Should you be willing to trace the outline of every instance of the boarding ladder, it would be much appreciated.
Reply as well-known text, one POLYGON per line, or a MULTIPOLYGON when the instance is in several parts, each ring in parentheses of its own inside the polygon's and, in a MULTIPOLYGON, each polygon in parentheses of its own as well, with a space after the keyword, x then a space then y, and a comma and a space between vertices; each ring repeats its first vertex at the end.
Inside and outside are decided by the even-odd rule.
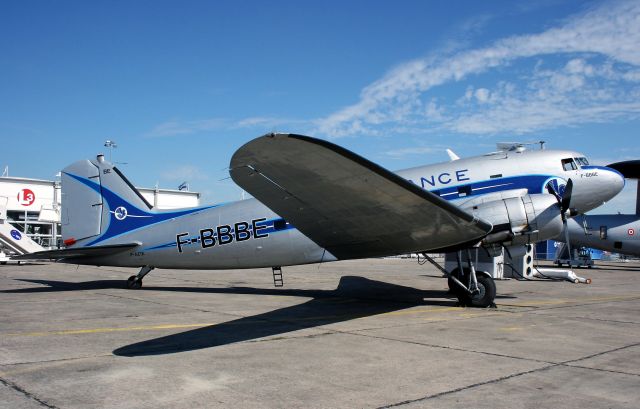
POLYGON ((283 279, 282 270, 280 266, 276 266, 278 267, 272 267, 273 279, 275 288, 276 287, 283 287, 284 283, 283 284, 283 279))

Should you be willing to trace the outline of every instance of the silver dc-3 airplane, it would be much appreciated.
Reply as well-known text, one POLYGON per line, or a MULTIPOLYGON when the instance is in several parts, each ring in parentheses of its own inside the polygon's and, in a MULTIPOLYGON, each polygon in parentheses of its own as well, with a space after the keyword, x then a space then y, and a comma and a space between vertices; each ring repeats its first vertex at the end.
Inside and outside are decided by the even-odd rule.
POLYGON ((144 276, 154 268, 191 269, 230 269, 284 266, 415 253, 457 252, 459 269, 449 277, 459 287, 456 294, 463 305, 490 306, 495 298, 495 284, 489 275, 474 268, 468 249, 481 246, 489 250, 509 246, 519 246, 555 237, 562 231, 566 217, 591 210, 620 193, 625 179, 614 169, 589 165, 584 155, 571 151, 549 150, 525 150, 517 146, 491 154, 446 162, 403 170, 393 173, 350 151, 326 141, 295 134, 269 134, 250 141, 235 152, 229 165, 232 180, 255 198, 230 203, 166 211, 153 209, 119 170, 100 155, 94 160, 77 161, 62 171, 62 234, 66 248, 23 255, 22 259, 54 259, 67 263, 109 266, 140 267, 140 272, 128 280, 128 288, 140 288, 144 276), (465 250, 468 255, 464 268, 461 259, 465 250))

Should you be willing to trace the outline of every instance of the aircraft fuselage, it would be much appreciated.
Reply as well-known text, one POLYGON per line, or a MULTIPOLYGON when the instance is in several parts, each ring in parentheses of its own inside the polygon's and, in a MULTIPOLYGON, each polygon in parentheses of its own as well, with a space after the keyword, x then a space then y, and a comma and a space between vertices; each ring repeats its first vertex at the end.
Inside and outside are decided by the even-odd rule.
MULTIPOLYGON (((140 242, 140 246, 131 251, 100 258, 96 257, 77 259, 76 263, 87 264, 129 266, 151 265, 160 268, 227 269, 293 265, 337 260, 334 256, 318 245, 257 200, 251 199, 218 205, 173 211, 156 211, 120 201, 115 194, 111 204, 108 196, 103 210, 108 226, 103 226, 100 235, 79 239, 77 245, 106 245, 131 241, 140 242)), ((550 181, 560 193, 570 177, 574 184, 571 207, 582 213, 592 209, 610 199, 622 189, 625 181, 618 172, 604 167, 590 166, 581 160, 585 157, 577 152, 546 150, 542 151, 502 152, 397 171, 398 175, 462 208, 470 208, 481 203, 529 194, 546 193, 546 186, 550 181)), ((94 181, 71 175, 76 180, 97 191, 94 181)), ((111 166, 107 161, 97 164, 105 175, 111 166)))

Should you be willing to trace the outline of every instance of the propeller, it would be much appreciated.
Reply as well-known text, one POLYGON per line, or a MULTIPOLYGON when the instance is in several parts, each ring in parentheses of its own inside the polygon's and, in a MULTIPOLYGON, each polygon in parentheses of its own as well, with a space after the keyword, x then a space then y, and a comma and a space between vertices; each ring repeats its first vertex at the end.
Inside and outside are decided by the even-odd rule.
POLYGON ((567 223, 567 213, 570 213, 570 208, 573 185, 573 181, 569 178, 565 187, 564 191, 562 195, 559 194, 554 187, 550 182, 546 185, 547 191, 555 196, 558 202, 560 208, 560 212, 563 223, 563 227, 565 235, 565 243, 568 251, 569 257, 570 262, 572 258, 572 252, 569 239, 569 233, 567 223))
POLYGON ((570 209, 571 199, 573 187, 573 183, 572 179, 568 179, 566 186, 562 195, 559 193, 551 183, 551 182, 547 183, 546 187, 548 192, 556 197, 560 209, 563 222, 566 222, 566 214, 570 209))

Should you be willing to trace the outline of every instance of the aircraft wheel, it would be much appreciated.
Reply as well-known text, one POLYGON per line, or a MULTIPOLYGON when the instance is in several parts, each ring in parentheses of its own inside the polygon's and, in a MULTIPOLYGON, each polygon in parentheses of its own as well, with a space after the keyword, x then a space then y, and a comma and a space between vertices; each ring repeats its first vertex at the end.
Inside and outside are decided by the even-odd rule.
POLYGON ((494 301, 496 294, 496 287, 493 279, 483 274, 477 274, 477 280, 479 293, 475 294, 472 296, 467 293, 461 293, 462 295, 461 303, 468 306, 483 308, 494 306, 494 301))
POLYGON ((127 288, 130 289, 140 289, 142 285, 142 280, 138 280, 136 275, 131 275, 127 281, 127 288))

